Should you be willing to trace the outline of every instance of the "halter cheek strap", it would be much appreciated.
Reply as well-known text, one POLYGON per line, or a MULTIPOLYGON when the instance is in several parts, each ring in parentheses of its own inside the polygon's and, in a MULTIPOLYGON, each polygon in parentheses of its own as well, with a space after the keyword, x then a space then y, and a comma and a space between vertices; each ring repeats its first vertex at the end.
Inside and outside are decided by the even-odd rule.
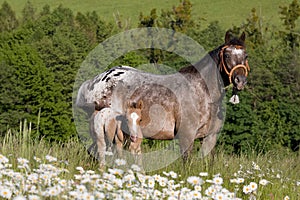
MULTIPOLYGON (((220 52, 220 59, 221 61, 220 66, 220 70, 221 72, 224 68, 224 70, 228 76, 230 83, 231 85, 232 81, 232 76, 235 70, 240 69, 240 68, 244 70, 244 74, 247 78, 248 75, 249 70, 250 72, 250 68, 248 64, 248 60, 246 58, 245 65, 241 64, 234 66, 229 72, 225 64, 224 59, 224 53, 225 49, 229 47, 230 46, 226 45, 223 47, 222 48, 220 52)), ((237 46, 234 46, 238 49, 242 48, 242 46, 235 45, 237 46)))

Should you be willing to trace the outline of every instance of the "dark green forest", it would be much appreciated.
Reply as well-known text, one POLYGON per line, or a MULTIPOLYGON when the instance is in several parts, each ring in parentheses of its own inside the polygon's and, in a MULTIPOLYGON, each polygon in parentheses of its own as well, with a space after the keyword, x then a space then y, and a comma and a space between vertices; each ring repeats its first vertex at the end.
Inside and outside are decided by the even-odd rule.
MULTIPOLYGON (((1 5, 0 16, 0 135, 5 135, 8 129, 18 129, 22 120, 31 121, 34 137, 46 139, 50 141, 66 141, 77 136, 72 113, 72 95, 74 82, 77 72, 88 53, 100 43, 111 36, 122 31, 138 27, 165 27, 185 34, 194 39, 206 49, 211 50, 223 43, 226 30, 222 29, 218 21, 211 22, 208 26, 202 27, 202 19, 195 19, 192 15, 193 4, 186 0, 179 3, 172 8, 159 12, 155 9, 140 14, 139 23, 134 25, 129 25, 121 18, 117 18, 115 23, 105 21, 94 11, 86 13, 74 13, 68 8, 61 5, 55 8, 45 5, 39 13, 31 2, 27 2, 22 12, 22 16, 17 18, 13 8, 6 1, 1 5)), ((246 41, 251 69, 246 89, 239 94, 241 102, 235 105, 227 103, 226 108, 226 120, 218 141, 218 146, 222 146, 228 153, 253 152, 264 152, 275 149, 284 148, 294 151, 299 151, 300 135, 300 30, 299 24, 300 6, 299 0, 294 0, 290 4, 279 6, 278 11, 283 25, 279 27, 264 21, 254 8, 249 12, 249 16, 243 23, 238 26, 229 27, 235 35, 239 35, 244 31, 247 37, 246 41)), ((114 62, 116 63, 133 66, 147 62, 153 62, 173 66, 177 69, 184 63, 182 59, 157 49, 130 52, 114 62)))

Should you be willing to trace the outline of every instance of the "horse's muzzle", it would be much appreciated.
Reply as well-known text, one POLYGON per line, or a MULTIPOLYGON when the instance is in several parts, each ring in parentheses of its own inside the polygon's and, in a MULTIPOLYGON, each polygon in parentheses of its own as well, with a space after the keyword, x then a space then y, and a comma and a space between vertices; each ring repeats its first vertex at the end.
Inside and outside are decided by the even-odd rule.
POLYGON ((236 75, 234 78, 233 83, 237 90, 239 90, 239 91, 244 89, 244 88, 247 83, 247 77, 243 75, 236 75))

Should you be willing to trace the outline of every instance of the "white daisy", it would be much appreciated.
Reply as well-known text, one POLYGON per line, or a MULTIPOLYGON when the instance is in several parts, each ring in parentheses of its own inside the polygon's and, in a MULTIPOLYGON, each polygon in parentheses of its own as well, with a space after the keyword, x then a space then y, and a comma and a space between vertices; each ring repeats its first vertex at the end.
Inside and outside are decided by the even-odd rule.
POLYGON ((243 191, 246 195, 247 194, 251 193, 251 189, 250 185, 247 185, 243 186, 243 191))
POLYGON ((264 186, 268 184, 269 182, 269 181, 265 179, 261 179, 259 182, 260 185, 264 186))
POLYGON ((219 185, 221 185, 223 183, 223 179, 220 177, 214 177, 213 179, 213 183, 219 185))
POLYGON ((189 178, 188 176, 187 182, 193 185, 200 185, 204 182, 203 181, 200 177, 194 176, 190 176, 189 178))
POLYGON ((256 191, 258 186, 257 183, 253 182, 250 182, 249 187, 250 185, 251 191, 256 191))
POLYGON ((126 160, 122 159, 117 159, 116 158, 115 163, 117 166, 121 166, 126 165, 126 160))
POLYGON ((204 177, 208 176, 208 172, 200 172, 199 175, 200 176, 204 177))

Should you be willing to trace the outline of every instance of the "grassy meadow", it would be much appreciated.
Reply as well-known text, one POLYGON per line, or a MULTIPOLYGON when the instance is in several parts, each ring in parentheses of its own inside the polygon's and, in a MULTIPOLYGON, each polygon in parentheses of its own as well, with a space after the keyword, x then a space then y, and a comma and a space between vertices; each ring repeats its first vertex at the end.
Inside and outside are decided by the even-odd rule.
MULTIPOLYGON (((192 15, 194 19, 204 18, 203 24, 206 25, 212 21, 219 21, 222 27, 226 29, 230 28, 233 25, 240 25, 249 15, 252 8, 256 8, 258 14, 263 17, 264 21, 263 23, 269 23, 277 26, 281 25, 280 18, 278 13, 280 5, 286 5, 292 1, 288 0, 270 0, 262 1, 256 0, 248 1, 230 0, 232 1, 222 0, 217 1, 203 0, 193 0, 192 3, 193 4, 192 15)), ((119 14, 122 18, 130 23, 134 28, 138 21, 140 13, 141 12, 148 15, 151 9, 156 8, 158 12, 163 9, 168 10, 173 6, 178 4, 179 0, 167 0, 163 1, 159 0, 124 0, 120 1, 114 0, 101 0, 97 1, 91 0, 82 1, 74 0, 71 1, 67 0, 54 0, 50 1, 44 0, 29 0, 39 12, 43 6, 47 4, 54 8, 60 5, 69 8, 75 12, 80 12, 84 13, 88 12, 95 11, 105 20, 114 21, 114 16, 119 14)), ((27 0, 9 0, 8 2, 16 12, 17 16, 20 16, 27 0)), ((5 0, 0 0, 1 5, 5 0)))
POLYGON ((60 144, 50 144, 44 140, 35 141, 31 136, 30 124, 25 122, 20 124, 20 131, 9 131, 0 143, 0 199, 11 199, 15 197, 31 199, 148 199, 274 199, 299 199, 300 195, 300 155, 283 150, 260 155, 255 154, 245 155, 226 155, 219 148, 212 163, 211 157, 200 159, 196 152, 184 167, 181 158, 162 169, 144 174, 140 172, 140 167, 133 165, 127 165, 125 160, 116 160, 114 167, 104 170, 99 170, 97 160, 90 156, 79 140, 73 140, 60 144))

